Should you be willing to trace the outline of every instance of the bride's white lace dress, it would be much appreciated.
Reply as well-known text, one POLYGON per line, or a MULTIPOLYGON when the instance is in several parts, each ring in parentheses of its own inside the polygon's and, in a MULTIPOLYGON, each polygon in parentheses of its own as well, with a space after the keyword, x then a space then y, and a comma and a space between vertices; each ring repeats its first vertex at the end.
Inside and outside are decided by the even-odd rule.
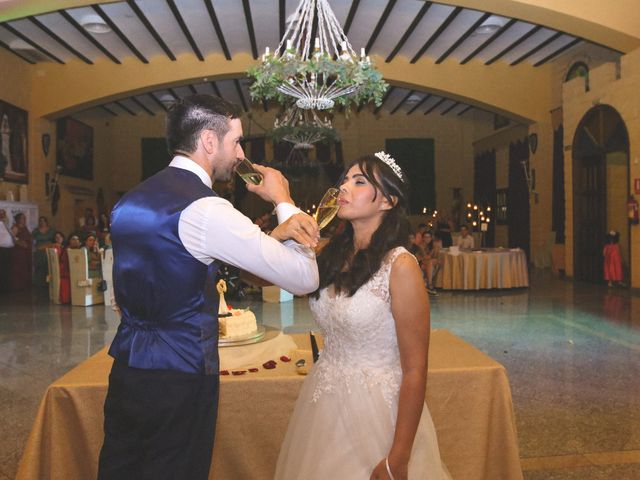
MULTIPOLYGON (((378 272, 351 297, 341 294, 336 296, 332 287, 321 290, 319 299, 309 302, 314 318, 324 331, 324 350, 303 385, 280 452, 275 476, 275 480, 368 480, 373 469, 389 452, 394 435, 402 373, 394 321, 390 306, 389 277, 392 264, 400 254, 409 253, 403 248, 396 248, 388 254, 378 272)), ((449 478, 441 463, 436 435, 430 414, 425 404, 414 443, 409 466, 409 480, 439 480, 449 478)))

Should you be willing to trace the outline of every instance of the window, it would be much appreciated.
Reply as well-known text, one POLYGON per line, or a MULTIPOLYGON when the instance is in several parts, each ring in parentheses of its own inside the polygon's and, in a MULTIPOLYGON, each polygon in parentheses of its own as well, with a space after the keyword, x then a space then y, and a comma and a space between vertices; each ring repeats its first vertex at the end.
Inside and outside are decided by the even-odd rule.
POLYGON ((589 91, 589 69, 587 65, 583 62, 575 62, 570 68, 565 78, 565 82, 579 77, 584 78, 585 84, 585 91, 589 91))

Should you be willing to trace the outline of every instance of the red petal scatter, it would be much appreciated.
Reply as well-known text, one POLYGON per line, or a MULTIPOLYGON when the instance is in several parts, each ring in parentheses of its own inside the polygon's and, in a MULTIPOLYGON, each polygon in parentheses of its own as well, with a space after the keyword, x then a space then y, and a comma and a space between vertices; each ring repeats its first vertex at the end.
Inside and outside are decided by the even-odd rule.
POLYGON ((235 370, 237 371, 232 371, 232 374, 237 376, 238 375, 243 375, 248 371, 244 370, 235 370))
POLYGON ((259 369, 257 368, 249 368, 249 372, 250 372, 254 373, 259 371, 259 369))
POLYGON ((269 360, 263 364, 263 367, 266 369, 273 369, 276 367, 277 363, 273 360, 269 360))
POLYGON ((284 362, 290 362, 291 360, 291 358, 287 356, 284 355, 280 357, 280 360, 284 362))
POLYGON ((221 372, 220 370, 220 375, 229 375, 229 371, 227 370, 222 370, 221 372))

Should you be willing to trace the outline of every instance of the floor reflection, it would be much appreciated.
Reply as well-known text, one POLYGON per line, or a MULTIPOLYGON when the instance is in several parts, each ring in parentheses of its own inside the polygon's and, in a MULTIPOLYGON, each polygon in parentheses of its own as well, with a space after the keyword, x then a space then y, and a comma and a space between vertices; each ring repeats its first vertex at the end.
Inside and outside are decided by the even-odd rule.
MULTIPOLYGON (((443 292, 431 299, 432 327, 448 329, 493 357, 507 368, 511 384, 522 458, 527 480, 547 478, 560 479, 640 478, 640 397, 637 393, 637 376, 640 365, 640 298, 627 290, 558 280, 546 272, 533 272, 530 289, 476 292, 443 292)), ((103 306, 75 307, 50 304, 46 290, 25 294, 0 296, 0 408, 4 435, 0 436, 0 480, 14 477, 18 461, 41 397, 50 382, 110 343, 119 323, 115 312, 103 306)), ((305 332, 316 328, 305 299, 282 303, 263 303, 259 295, 249 295, 243 302, 230 302, 235 308, 250 307, 261 322, 289 333, 305 332)))

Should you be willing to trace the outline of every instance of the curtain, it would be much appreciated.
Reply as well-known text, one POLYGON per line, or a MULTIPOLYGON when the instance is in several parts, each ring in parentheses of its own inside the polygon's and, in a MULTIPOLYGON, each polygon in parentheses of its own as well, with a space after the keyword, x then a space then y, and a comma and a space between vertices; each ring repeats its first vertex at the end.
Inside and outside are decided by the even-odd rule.
POLYGON ((508 228, 509 246, 522 248, 526 253, 529 258, 530 252, 530 219, 529 192, 523 166, 524 161, 528 166, 529 154, 529 146, 526 138, 515 143, 511 143, 509 147, 509 176, 508 199, 508 228))
POLYGON ((490 217, 491 221, 488 225, 488 230, 485 234, 484 241, 484 246, 493 247, 495 243, 496 202, 496 154, 495 150, 490 150, 474 156, 474 203, 481 205, 484 209, 488 204, 492 208, 494 213, 490 217))

